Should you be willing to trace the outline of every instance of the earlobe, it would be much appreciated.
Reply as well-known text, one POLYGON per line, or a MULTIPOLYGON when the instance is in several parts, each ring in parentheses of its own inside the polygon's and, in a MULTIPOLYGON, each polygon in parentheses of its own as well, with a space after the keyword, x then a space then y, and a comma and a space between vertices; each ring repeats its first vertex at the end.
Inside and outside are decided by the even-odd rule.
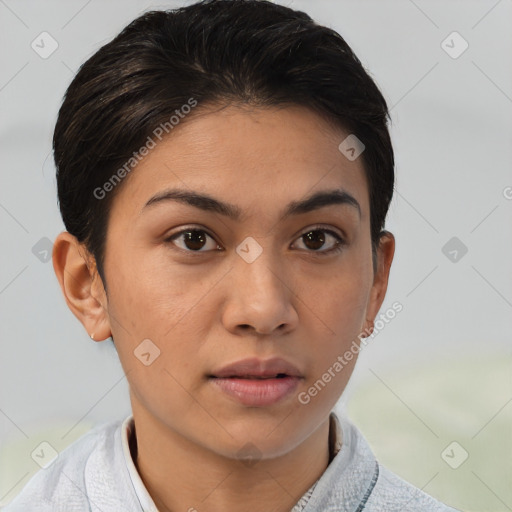
POLYGON ((78 242, 76 238, 65 230, 57 236, 54 244, 52 257, 54 270, 68 307, 83 325, 89 335, 93 332, 95 341, 102 341, 110 336, 110 325, 106 305, 106 295, 102 286, 97 287, 97 280, 102 280, 98 275, 93 256, 89 256, 84 246, 78 242), (96 290, 101 287, 101 291, 96 290))
POLYGON ((365 338, 370 337, 374 330, 374 320, 370 318, 366 318, 364 327, 359 337, 361 338, 365 338))

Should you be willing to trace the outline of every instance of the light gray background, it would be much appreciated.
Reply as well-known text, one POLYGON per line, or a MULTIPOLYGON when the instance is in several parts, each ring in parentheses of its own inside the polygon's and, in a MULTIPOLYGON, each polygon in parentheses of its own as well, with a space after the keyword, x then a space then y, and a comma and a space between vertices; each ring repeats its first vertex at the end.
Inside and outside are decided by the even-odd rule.
MULTIPOLYGON (((386 226, 396 235, 397 245, 384 311, 397 300, 404 308, 363 351, 350 384, 339 405, 341 409, 353 407, 355 421, 370 440, 378 456, 409 481, 465 510, 512 510, 510 421, 512 414, 512 270, 512 112, 512 1, 402 1, 296 1, 278 2, 306 11, 316 20, 340 32, 378 83, 390 106, 397 175, 396 192, 386 226), (468 462, 456 469, 449 468, 439 453, 454 439, 469 452, 468 462), (447 55, 441 43, 456 30, 470 45, 457 59, 447 55), (467 254, 457 262, 450 261, 441 250, 454 235, 469 248, 467 254), (417 437, 407 442, 407 433, 417 429, 417 437)), ((9 502, 38 468, 29 453, 44 439, 60 450, 96 424, 125 417, 130 412, 126 380, 110 342, 94 343, 65 305, 50 261, 43 263, 31 251, 41 238, 53 239, 64 228, 57 208, 51 136, 63 94, 80 64, 142 12, 151 8, 170 8, 192 2, 104 1, 0 0, 0 48, 1 167, 0 210, 2 245, 0 275, 0 504, 9 502), (48 59, 42 59, 30 46, 43 30, 49 32, 60 46, 48 59)), ((457 51, 461 43, 447 41, 457 51)))

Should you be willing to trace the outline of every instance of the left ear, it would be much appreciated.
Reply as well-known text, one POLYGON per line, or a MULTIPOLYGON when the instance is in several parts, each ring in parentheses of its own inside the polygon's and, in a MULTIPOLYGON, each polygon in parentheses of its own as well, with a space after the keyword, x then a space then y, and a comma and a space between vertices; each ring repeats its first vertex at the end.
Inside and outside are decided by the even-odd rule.
POLYGON ((395 239, 393 234, 387 231, 381 231, 379 238, 379 244, 377 249, 374 279, 367 308, 366 319, 363 331, 369 334, 373 331, 373 326, 376 315, 380 309, 385 297, 387 289, 390 270, 394 255, 395 249, 395 239))

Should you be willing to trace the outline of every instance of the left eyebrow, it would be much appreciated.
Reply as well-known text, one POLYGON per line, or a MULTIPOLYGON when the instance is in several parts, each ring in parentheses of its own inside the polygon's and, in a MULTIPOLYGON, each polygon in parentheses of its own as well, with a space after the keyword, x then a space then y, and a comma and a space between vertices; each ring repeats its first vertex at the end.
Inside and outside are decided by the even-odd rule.
MULTIPOLYGON (((167 201, 178 201, 193 206, 202 210, 217 213, 237 221, 241 218, 242 211, 238 206, 218 200, 209 195, 187 190, 179 189, 170 189, 159 193, 150 198, 142 208, 141 213, 151 206, 167 201)), ((361 208, 359 203, 353 196, 343 189, 334 189, 332 190, 320 191, 313 194, 302 200, 290 202, 281 213, 280 220, 283 220, 292 215, 304 214, 321 208, 333 205, 348 205, 354 208, 358 213, 361 218, 361 208)))

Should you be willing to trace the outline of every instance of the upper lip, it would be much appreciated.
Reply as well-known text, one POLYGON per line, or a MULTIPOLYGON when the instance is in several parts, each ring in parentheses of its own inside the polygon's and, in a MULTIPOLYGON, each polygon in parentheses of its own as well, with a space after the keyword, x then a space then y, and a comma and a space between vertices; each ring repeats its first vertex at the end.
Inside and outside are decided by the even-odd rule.
POLYGON ((213 372, 210 376, 218 378, 241 377, 274 377, 279 374, 296 377, 302 377, 300 370, 291 363, 281 358, 274 358, 263 360, 256 358, 249 358, 229 364, 213 372))

